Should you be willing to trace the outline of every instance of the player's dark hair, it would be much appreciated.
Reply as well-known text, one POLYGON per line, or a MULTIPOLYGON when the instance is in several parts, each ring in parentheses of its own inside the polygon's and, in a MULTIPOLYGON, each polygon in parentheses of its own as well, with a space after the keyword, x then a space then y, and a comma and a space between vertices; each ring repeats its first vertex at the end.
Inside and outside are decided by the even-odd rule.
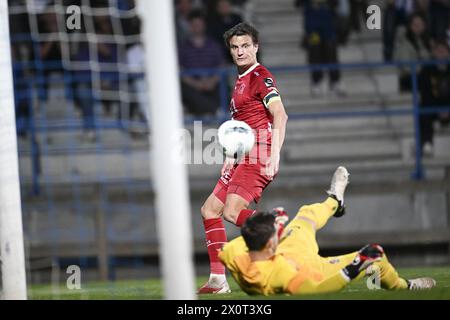
POLYGON ((236 25, 227 31, 225 32, 223 37, 226 45, 229 49, 230 47, 230 42, 229 44, 230 39, 234 36, 240 36, 247 35, 251 36, 252 40, 254 44, 258 44, 259 42, 259 32, 256 30, 257 29, 248 23, 243 22, 236 25))
POLYGON ((241 228, 241 233, 245 241, 247 246, 250 251, 258 251, 263 249, 269 240, 275 233, 275 225, 274 227, 275 217, 267 212, 259 212, 248 218, 241 228))

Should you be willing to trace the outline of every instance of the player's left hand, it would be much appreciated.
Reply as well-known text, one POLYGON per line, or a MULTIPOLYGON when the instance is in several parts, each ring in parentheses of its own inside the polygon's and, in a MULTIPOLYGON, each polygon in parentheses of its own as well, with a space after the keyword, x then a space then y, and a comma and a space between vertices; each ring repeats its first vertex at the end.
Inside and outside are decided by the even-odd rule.
POLYGON ((380 245, 376 244, 368 244, 359 250, 356 256, 352 262, 344 268, 342 270, 345 275, 351 280, 357 277, 359 273, 366 269, 375 262, 381 260, 384 254, 384 249, 380 245))
POLYGON ((266 170, 266 175, 272 180, 277 172, 278 172, 279 168, 280 155, 277 151, 277 153, 271 154, 271 155, 268 162, 267 161, 266 170))

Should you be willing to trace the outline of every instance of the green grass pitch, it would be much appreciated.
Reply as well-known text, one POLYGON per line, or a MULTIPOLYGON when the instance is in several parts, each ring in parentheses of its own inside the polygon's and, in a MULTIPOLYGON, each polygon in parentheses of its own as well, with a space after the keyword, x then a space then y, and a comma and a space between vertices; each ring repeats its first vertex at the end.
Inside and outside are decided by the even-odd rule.
MULTIPOLYGON (((149 280, 118 281, 114 282, 92 283, 82 284, 81 290, 69 290, 63 285, 56 287, 49 285, 37 285, 29 287, 29 299, 66 300, 109 300, 113 299, 122 300, 163 299, 162 282, 158 279, 151 279, 149 280)), ((364 279, 350 285, 341 292, 331 294, 304 296, 296 296, 280 295, 268 297, 272 299, 363 299, 441 299, 450 300, 450 267, 436 267, 434 268, 407 268, 399 269, 399 274, 406 278, 413 278, 421 276, 432 276, 437 282, 437 286, 431 290, 421 291, 400 291, 368 290, 364 279)), ((229 277, 232 293, 224 295, 203 295, 198 298, 202 300, 215 299, 227 300, 225 299, 267 299, 267 297, 261 296, 249 296, 239 289, 235 282, 229 277)), ((197 285, 199 286, 207 280, 204 276, 197 278, 197 285)))

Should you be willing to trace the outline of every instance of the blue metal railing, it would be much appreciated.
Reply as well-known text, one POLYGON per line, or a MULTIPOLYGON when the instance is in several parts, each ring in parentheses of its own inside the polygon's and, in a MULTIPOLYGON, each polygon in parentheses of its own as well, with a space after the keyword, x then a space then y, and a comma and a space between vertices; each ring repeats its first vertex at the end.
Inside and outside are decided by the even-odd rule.
MULTIPOLYGON (((316 118, 344 117, 348 118, 357 117, 404 116, 412 115, 414 117, 415 163, 415 168, 412 174, 412 179, 422 179, 424 175, 421 146, 420 117, 424 114, 434 114, 445 111, 450 113, 450 107, 427 107, 425 111, 419 104, 419 90, 417 73, 419 66, 442 63, 442 61, 404 61, 387 63, 376 62, 370 63, 325 64, 319 65, 270 67, 270 72, 275 73, 304 73, 316 70, 337 69, 345 70, 378 69, 388 67, 408 67, 411 71, 412 94, 413 102, 412 108, 399 108, 387 110, 371 110, 332 112, 304 113, 289 113, 290 119, 302 120, 316 118)), ((18 123, 18 129, 29 129, 31 137, 31 146, 33 185, 34 193, 39 193, 39 149, 36 142, 36 136, 38 132, 42 132, 66 130, 81 130, 83 126, 82 122, 73 119, 41 122, 34 119, 31 105, 30 112, 31 120, 26 123, 18 123)), ((218 75, 220 79, 219 87, 220 95, 220 108, 221 112, 219 116, 195 118, 209 124, 219 123, 229 118, 228 114, 228 91, 229 77, 236 74, 234 67, 229 68, 184 70, 180 75, 218 75)), ((37 87, 39 93, 42 85, 46 84, 45 71, 53 70, 56 66, 61 66, 61 62, 55 61, 44 62, 23 62, 14 64, 14 70, 27 70, 34 69, 35 77, 21 79, 17 81, 18 86, 25 84, 30 87, 37 87)), ((85 75, 73 75, 70 70, 64 70, 64 74, 61 78, 61 83, 64 83, 66 87, 63 94, 66 99, 72 100, 74 95, 71 89, 71 84, 91 80, 85 75)), ((95 129, 122 129, 132 123, 122 119, 118 121, 106 121, 102 119, 92 119, 95 129)), ((103 75, 111 81, 120 81, 127 78, 117 72, 103 75)), ((21 90, 17 90, 15 98, 27 96, 21 90)), ((184 121, 189 124, 195 117, 186 116, 184 121)), ((134 77, 139 76, 143 78, 143 74, 139 75, 133 74, 134 77)), ((449 60, 443 63, 450 64, 449 60)))

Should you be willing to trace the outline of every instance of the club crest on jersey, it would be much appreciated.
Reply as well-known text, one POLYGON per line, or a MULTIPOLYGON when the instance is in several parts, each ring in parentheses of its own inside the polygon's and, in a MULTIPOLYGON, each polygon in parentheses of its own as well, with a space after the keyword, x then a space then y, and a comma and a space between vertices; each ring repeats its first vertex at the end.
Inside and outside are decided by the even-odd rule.
POLYGON ((244 82, 243 84, 241 84, 238 90, 238 94, 243 94, 244 91, 246 86, 244 82))
POLYGON ((274 83, 272 78, 266 78, 265 77, 264 82, 266 86, 267 87, 269 88, 274 87, 274 83))

